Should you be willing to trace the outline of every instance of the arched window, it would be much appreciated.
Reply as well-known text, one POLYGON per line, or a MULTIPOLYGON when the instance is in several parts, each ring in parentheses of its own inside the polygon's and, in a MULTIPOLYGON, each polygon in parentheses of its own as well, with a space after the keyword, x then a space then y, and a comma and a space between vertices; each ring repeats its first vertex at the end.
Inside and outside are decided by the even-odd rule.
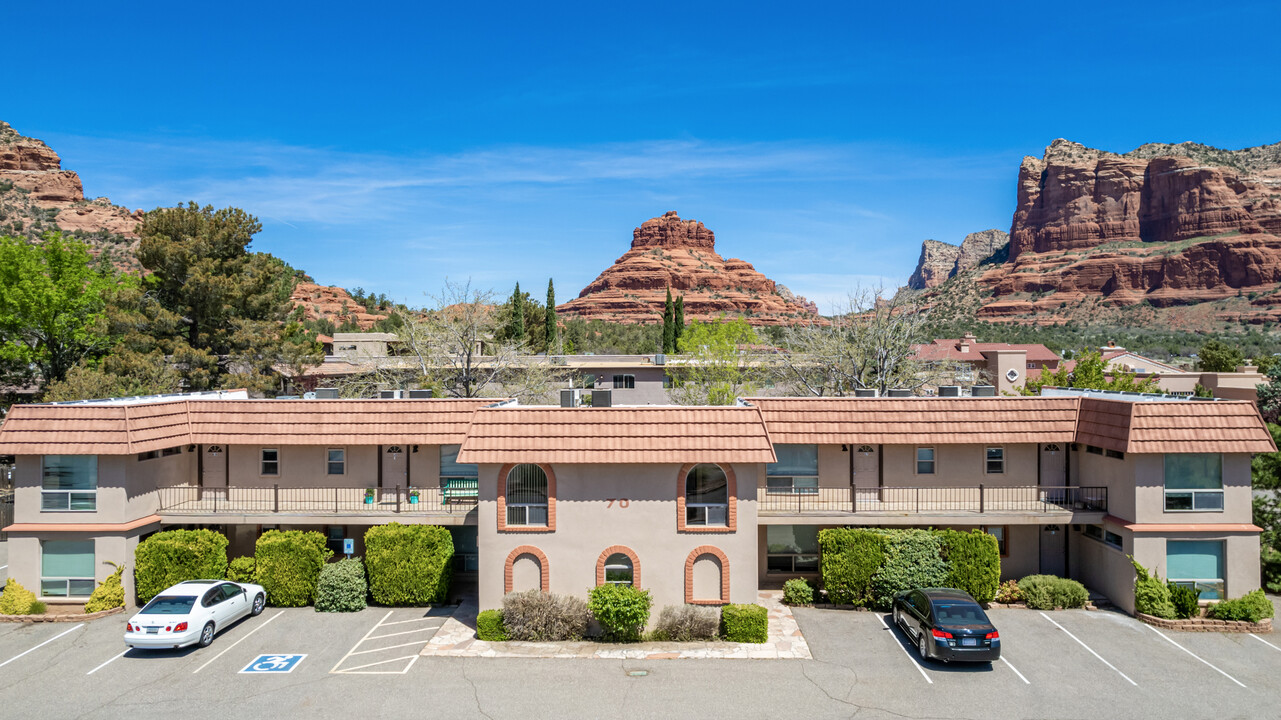
POLYGON ((604 567, 604 580, 606 584, 633 585, 634 571, 632 560, 629 556, 623 553, 613 553, 606 559, 604 567))
POLYGON ((727 526, 728 516, 728 484, 725 472, 719 466, 712 464, 699 464, 690 470, 685 479, 685 491, 686 525, 727 526))
POLYGON ((532 464, 523 464, 515 466, 508 474, 506 480, 506 524, 514 526, 546 526, 548 522, 548 478, 539 466, 532 464))

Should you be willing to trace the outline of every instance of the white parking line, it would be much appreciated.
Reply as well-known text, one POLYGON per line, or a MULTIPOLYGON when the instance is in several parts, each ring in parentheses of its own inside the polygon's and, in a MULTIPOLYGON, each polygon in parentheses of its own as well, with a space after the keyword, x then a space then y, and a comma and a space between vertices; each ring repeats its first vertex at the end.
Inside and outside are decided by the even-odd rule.
POLYGON ((122 657, 129 652, 129 647, 125 650, 86 673, 86 675, 92 675, 107 665, 122 657))
POLYGON ((340 671, 340 674, 405 674, 417 659, 418 655, 411 655, 367 664, 340 671), (366 668, 373 667, 379 665, 404 660, 410 660, 410 662, 404 670, 398 671, 378 671, 356 672, 366 668))
POLYGON ((37 649, 58 639, 83 626, 83 622, 74 626, 22 653, 7 660, 0 664, 0 668, 32 652, 37 649))
POLYGON ((353 652, 348 654, 352 656, 384 651, 411 646, 420 646, 424 644, 422 640, 396 645, 353 652))
POLYGON ((247 639, 255 632, 270 623, 270 622, 284 614, 282 610, 271 617, 266 621, 251 630, 233 644, 229 646, 202 665, 194 670, 193 674, 197 673, 242 642, 247 639))
POLYGON ((368 637, 381 626, 383 622, 393 614, 393 611, 389 610, 378 623, 367 632, 338 662, 330 671, 331 674, 337 672, 342 663, 355 652, 357 647, 366 640, 370 638, 368 637))
POLYGON ((1281 651, 1281 647, 1279 647, 1257 636, 1250 632, 1250 636, 1276 650, 1281 651))
POLYGON ((1129 683, 1137 687, 1137 683, 1130 678, 1102 657, 1096 652, 1064 627, 1055 621, 1043 612, 1039 614, 1060 629, 1107 666, 1116 672, 1129 683))
POLYGON ((885 630, 890 633, 892 641, 901 649, 924 678, 929 684, 933 684, 932 679, 926 674, 924 669, 910 653, 894 633, 893 629, 886 623, 884 617, 878 614, 878 618, 881 622, 885 630))
POLYGON ((373 640, 393 637, 427 631, 434 631, 439 628, 421 628, 418 629, 370 637, 364 638, 367 640, 373 640))
POLYGON ((1026 684, 1030 684, 1026 677, 1019 671, 1002 655, 999 659, 1006 664, 1010 669, 1014 671, 1017 676, 1026 684))
POLYGON ((380 624, 383 627, 387 627, 395 625, 416 622, 421 622, 425 621, 438 620, 443 619, 436 617, 424 617, 420 618, 416 618, 380 624))
POLYGON ((1229 679, 1241 687, 1246 688, 1244 684, 1225 672, 1181 645, 1152 626, 1148 625, 1147 627, 1160 636, 1172 644, 1229 679))

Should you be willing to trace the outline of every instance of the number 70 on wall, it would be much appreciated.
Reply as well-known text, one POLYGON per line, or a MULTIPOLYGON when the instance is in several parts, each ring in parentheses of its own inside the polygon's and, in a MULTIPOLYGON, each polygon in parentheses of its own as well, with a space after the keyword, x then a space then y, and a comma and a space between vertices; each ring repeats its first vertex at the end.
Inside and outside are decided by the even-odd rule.
POLYGON ((607 508, 612 508, 616 503, 621 508, 627 508, 631 501, 627 498, 607 498, 607 508))

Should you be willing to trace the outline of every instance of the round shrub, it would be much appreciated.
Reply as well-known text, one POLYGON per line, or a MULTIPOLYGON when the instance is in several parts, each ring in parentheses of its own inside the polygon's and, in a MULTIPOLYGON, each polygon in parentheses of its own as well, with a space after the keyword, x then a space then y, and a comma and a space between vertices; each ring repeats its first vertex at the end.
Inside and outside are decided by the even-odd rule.
POLYGON ((630 585, 612 584, 607 583, 593 588, 589 594, 588 609, 601 627, 606 639, 616 642, 633 642, 638 641, 648 621, 652 604, 652 600, 648 591, 638 589, 630 585))
POLYGON ((821 553, 821 576, 829 601, 836 604, 865 605, 869 600, 871 579, 883 565, 885 553, 886 536, 866 529, 848 528, 832 528, 819 531, 819 542, 821 553))
POLYGON ((3 592, 0 596, 0 614, 7 615, 23 615, 40 614, 44 612, 43 604, 38 602, 35 594, 24 587, 16 580, 10 576, 6 582, 3 592))
POLYGON ((686 604, 677 606, 665 606, 660 613, 653 634, 655 640, 682 642, 717 639, 720 623, 720 614, 716 608, 686 604))
POLYGON ((784 582, 783 595, 783 603, 790 605, 809 605, 813 603, 813 589, 805 579, 801 578, 794 578, 784 582))
POLYGON ((367 588, 364 564, 360 558, 351 558, 324 565, 320 572, 316 590, 315 609, 319 612, 354 612, 362 610, 366 607, 367 588))
POLYGON ((1023 594, 1029 608, 1047 610, 1081 608, 1088 599, 1088 591, 1077 581, 1050 575, 1032 575, 1019 580, 1019 587, 1023 594))
POLYGON ((1239 598, 1219 602, 1211 606, 1209 612, 1210 616, 1216 619, 1255 622, 1274 616, 1274 607, 1262 590, 1257 589, 1239 598))
POLYGON ((313 603, 321 570, 333 553, 327 546, 326 537, 319 532, 291 530, 287 531, 269 530, 259 537, 255 551, 255 580, 266 589, 268 603, 278 607, 297 607, 313 603))
POLYGON ((227 579, 239 583, 253 583, 255 579, 256 560, 252 557, 238 557, 231 560, 228 566, 227 575, 227 579))
POLYGON ((996 602, 1007 604, 1016 603, 1025 599, 1024 595, 1019 586, 1018 581, 1013 580, 1009 580, 1000 584, 995 599, 996 602))
POLYGON ((726 640, 730 642, 751 643, 763 643, 768 642, 768 611, 762 606, 754 604, 730 604, 723 606, 721 613, 722 632, 726 640))
POLYGON ((980 603, 991 602, 995 597, 999 587, 1001 570, 999 544, 993 535, 976 529, 969 532, 946 530, 942 532, 943 556, 949 567, 947 586, 965 591, 980 603))
POLYGON ((371 596, 375 603, 390 606, 419 606, 446 601, 451 578, 454 549, 451 535, 446 528, 432 525, 408 525, 390 523, 385 525, 372 527, 365 534, 366 555, 365 559, 371 596))
POLYGON ((93 613, 124 606, 125 602, 124 593, 122 582, 123 566, 116 566, 116 570, 95 588, 84 608, 84 612, 93 613))
POLYGON ((557 595, 536 590, 510 593, 503 598, 503 624, 510 639, 525 641, 568 641, 581 639, 591 617, 586 602, 578 597, 557 595))
POLYGON ((945 560, 941 557, 942 541, 940 534, 931 530, 903 530, 873 531, 884 534, 887 539, 884 562, 871 580, 869 589, 872 597, 872 604, 876 609, 887 611, 892 607, 893 598, 903 590, 945 586, 949 577, 949 569, 945 560))
POLYGON ((477 616, 476 623, 478 639, 486 641, 504 641, 509 640, 504 625, 502 610, 491 609, 482 611, 477 616))
POLYGON ((159 532, 140 542, 135 551, 135 591, 139 603, 144 604, 169 587, 188 580, 225 578, 227 569, 227 538, 220 533, 206 529, 194 530, 172 530, 159 532))

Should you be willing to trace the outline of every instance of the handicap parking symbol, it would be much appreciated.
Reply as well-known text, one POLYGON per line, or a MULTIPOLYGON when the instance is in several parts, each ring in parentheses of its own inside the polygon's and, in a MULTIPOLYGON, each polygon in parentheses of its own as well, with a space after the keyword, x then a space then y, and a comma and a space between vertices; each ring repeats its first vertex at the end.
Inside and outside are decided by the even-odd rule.
POLYGON ((307 656, 304 654, 265 654, 259 656, 239 672, 243 673, 289 673, 307 656))

